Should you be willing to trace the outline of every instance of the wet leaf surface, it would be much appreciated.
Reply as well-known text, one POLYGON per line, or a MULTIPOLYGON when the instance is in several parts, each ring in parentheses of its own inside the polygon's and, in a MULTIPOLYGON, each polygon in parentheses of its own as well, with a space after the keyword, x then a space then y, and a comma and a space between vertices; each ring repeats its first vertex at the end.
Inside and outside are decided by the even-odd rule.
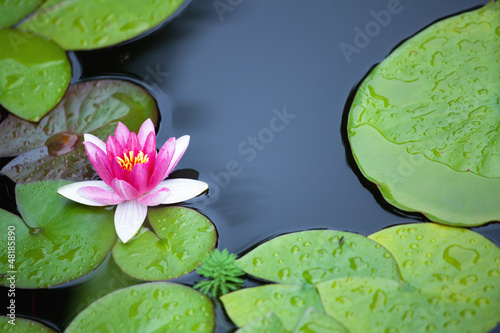
POLYGON ((31 121, 37 121, 55 107, 65 93, 71 78, 71 65, 66 54, 57 44, 36 35, 14 29, 1 29, 0 34, 0 82, 0 104, 12 113, 21 118, 31 121))
POLYGON ((473 226, 500 219, 500 207, 495 199, 499 195, 500 159, 500 144, 497 139, 500 120, 498 113, 500 84, 497 73, 500 69, 500 33, 500 3, 491 3, 482 8, 446 19, 431 26, 405 42, 371 72, 363 82, 358 90, 349 114, 348 133, 354 157, 365 177, 377 184, 386 200, 401 209, 422 212, 432 220, 448 224, 473 226))
POLYGON ((8 333, 53 333, 57 332, 42 324, 33 320, 31 320, 16 316, 15 321, 15 325, 9 324, 8 321, 12 319, 8 318, 10 317, 0 316, 0 328, 1 332, 8 333))
POLYGON ((68 327, 65 333, 86 332, 213 332, 215 324, 214 311, 210 299, 191 288, 177 284, 165 282, 154 282, 128 287, 114 292, 105 296, 93 303, 76 317, 68 327))
POLYGON ((309 308, 303 315, 295 328, 292 332, 293 333, 311 332, 318 333, 348 333, 349 331, 341 324, 336 320, 329 316, 317 311, 313 308, 309 308))
MULTIPOLYGON (((0 225, 5 230, 10 226, 15 226, 15 245, 16 257, 14 270, 8 261, 7 240, 7 232, 0 235, 0 247, 2 255, 0 259, 0 273, 16 270, 16 288, 39 288, 55 286, 74 280, 87 274, 95 268, 106 258, 116 239, 113 221, 114 212, 106 209, 86 206, 78 204, 64 198, 55 191, 60 187, 70 182, 60 180, 58 181, 45 181, 16 186, 16 199, 22 218, 0 209, 0 225)), ((10 285, 6 275, 0 278, 0 284, 5 286, 10 285)))
POLYGON ((278 316, 277 316, 272 312, 266 313, 266 315, 251 322, 236 331, 236 333, 252 333, 256 332, 271 333, 271 332, 278 333, 285 333, 287 332, 278 316))
POLYGON ((25 17, 39 6, 42 2, 42 0, 19 0, 11 1, 7 0, 0 3, 0 28, 3 28, 11 26, 19 21, 25 17))
POLYGON ((419 223, 392 227, 378 232, 370 236, 385 247, 392 253, 400 268, 403 280, 399 282, 393 280, 377 278, 356 277, 348 279, 340 278, 316 284, 325 312, 339 321, 352 331, 381 332, 387 331, 410 332, 434 331, 439 332, 487 332, 500 323, 500 249, 484 237, 467 229, 446 226, 430 223, 419 223))
POLYGON ((20 29, 31 31, 50 38, 67 50, 95 49, 116 44, 132 38, 146 31, 162 22, 172 15, 185 0, 84 0, 58 0, 47 2, 27 20, 20 25, 20 29))
POLYGON ((465 327, 472 327, 476 326, 484 328, 474 332, 484 332, 493 327, 500 321, 500 250, 494 243, 482 236, 467 229, 444 226, 430 223, 391 227, 373 234, 370 238, 380 243, 392 253, 399 265, 403 280, 427 296, 430 303, 446 304, 472 315, 466 317, 462 316, 454 316, 465 327))
POLYGON ((88 160, 82 143, 84 133, 91 133, 104 140, 115 131, 118 120, 122 122, 132 131, 137 132, 145 119, 151 118, 156 125, 158 118, 158 113, 156 104, 152 96, 140 87, 127 81, 117 80, 98 80, 79 83, 70 86, 66 95, 54 110, 41 119, 40 123, 31 123, 13 116, 8 116, 0 125, 0 156, 13 156, 21 154, 4 167, 1 172, 16 182, 21 183, 44 179, 56 179, 60 178, 77 181, 83 180, 96 179, 97 175, 88 160))
POLYGON ((494 327, 491 319, 498 315, 498 310, 495 314, 482 312, 473 304, 469 304, 465 299, 455 302, 439 298, 436 294, 412 289, 411 287, 392 280, 377 278, 355 277, 348 279, 337 279, 321 283, 317 286, 325 312, 336 319, 353 332, 398 332, 402 333, 423 332, 487 332, 494 327))
POLYGON ((154 231, 142 228, 139 235, 126 244, 119 241, 113 249, 113 257, 120 268, 129 275, 137 279, 150 281, 172 279, 186 274, 196 269, 201 263, 201 258, 215 248, 217 240, 217 232, 211 221, 203 215, 192 209, 181 207, 165 207, 161 208, 148 208, 148 219, 154 231))
POLYGON ((396 263, 388 251, 377 243, 363 236, 353 233, 328 230, 313 230, 283 235, 272 239, 259 246, 236 261, 239 267, 247 273, 262 279, 280 283, 295 284, 313 284, 338 277, 361 276, 375 276, 399 280, 399 273, 396 263))
POLYGON ((281 321, 285 329, 292 330, 296 325, 305 311, 312 306, 318 311, 323 312, 319 297, 314 287, 310 286, 303 287, 295 285, 273 284, 259 287, 242 289, 232 293, 224 295, 220 298, 228 315, 235 324, 241 327, 261 318, 263 314, 270 312, 274 312, 281 321))

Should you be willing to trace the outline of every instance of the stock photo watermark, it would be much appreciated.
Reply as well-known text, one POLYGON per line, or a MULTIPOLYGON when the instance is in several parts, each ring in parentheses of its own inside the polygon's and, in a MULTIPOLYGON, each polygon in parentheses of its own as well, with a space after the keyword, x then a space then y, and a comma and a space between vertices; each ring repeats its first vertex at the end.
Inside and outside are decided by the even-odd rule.
POLYGON ((16 290, 16 273, 17 273, 15 264, 16 260, 16 247, 15 226, 8 226, 7 231, 7 245, 8 267, 7 276, 6 280, 10 282, 9 283, 7 294, 9 300, 7 308, 7 317, 9 318, 8 323, 15 326, 16 314, 15 294, 16 290))
POLYGON ((228 12, 230 13, 234 11, 236 7, 240 5, 245 1, 243 0, 213 0, 212 4, 218 16, 220 21, 223 22, 224 20, 224 15, 228 12))
MULTIPOLYGON (((283 132, 290 123, 295 119, 297 115, 289 113, 286 105, 280 110, 274 107, 271 111, 272 115, 267 125, 263 127, 254 134, 249 135, 246 139, 242 141, 235 147, 238 154, 246 163, 250 163, 256 159, 259 153, 265 150, 267 146, 273 142, 277 134, 283 132)), ((217 171, 210 171, 208 174, 213 182, 209 182, 210 193, 212 197, 218 197, 220 190, 228 187, 231 182, 232 177, 236 176, 242 173, 244 169, 241 162, 236 159, 228 160, 224 169, 217 171)), ((207 205, 209 198, 204 198, 202 204, 207 205)))
MULTIPOLYGON (((353 39, 350 43, 343 41, 339 44, 339 46, 347 63, 351 63, 353 54, 358 54, 371 43, 372 39, 377 37, 381 33, 382 29, 389 25, 393 16, 399 14, 404 10, 404 6, 402 5, 400 0, 389 0, 385 9, 375 10, 371 10, 370 14, 373 19, 369 21, 361 27, 356 25, 353 29, 354 33, 353 39)), ((411 2, 413 0, 406 0, 407 2, 411 2)))

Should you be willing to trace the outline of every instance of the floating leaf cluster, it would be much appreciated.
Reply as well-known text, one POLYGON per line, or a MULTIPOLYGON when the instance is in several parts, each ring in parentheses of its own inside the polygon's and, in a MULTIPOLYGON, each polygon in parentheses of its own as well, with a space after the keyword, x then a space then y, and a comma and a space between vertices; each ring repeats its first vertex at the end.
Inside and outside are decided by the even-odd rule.
POLYGON ((244 280, 239 277, 245 274, 235 263, 236 255, 229 253, 227 249, 222 250, 214 249, 211 253, 202 260, 202 266, 196 269, 196 272, 209 280, 199 281, 193 288, 199 289, 202 293, 216 297, 241 288, 243 284, 244 280))

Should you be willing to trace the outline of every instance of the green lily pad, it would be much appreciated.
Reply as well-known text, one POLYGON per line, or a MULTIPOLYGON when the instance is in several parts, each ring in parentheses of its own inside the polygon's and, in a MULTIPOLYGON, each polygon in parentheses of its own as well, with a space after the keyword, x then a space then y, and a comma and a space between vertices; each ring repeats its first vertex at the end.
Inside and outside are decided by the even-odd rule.
POLYGON ((67 50, 93 49, 113 45, 130 39, 154 27, 168 18, 183 4, 184 0, 104 0, 60 0, 51 1, 43 6, 19 26, 20 29, 30 31, 50 38, 67 50))
POLYGON ((309 308, 303 315, 295 328, 292 333, 302 333, 306 332, 317 333, 348 333, 349 331, 341 324, 336 320, 329 316, 317 311, 313 308, 309 308))
POLYGON ((8 1, 4 1, 0 2, 0 28, 3 28, 11 26, 19 21, 25 17, 34 10, 41 4, 42 0, 17 0, 13 1, 7 0, 8 1))
MULTIPOLYGON (((368 236, 386 247, 394 256, 400 267, 403 280, 427 295, 435 295, 434 302, 458 304, 463 310, 472 309, 475 315, 468 319, 477 324, 481 323, 485 327, 494 327, 496 323, 500 322, 500 249, 493 243, 484 237, 467 229, 451 227, 428 223, 392 227, 368 236)), ((467 320, 458 318, 463 322, 467 320)))
POLYGON ((17 316, 13 322, 16 324, 10 324, 11 318, 3 316, 0 316, 0 331, 6 333, 55 333, 55 331, 44 325, 36 321, 23 318, 17 316))
POLYGON ((497 139, 500 120, 498 113, 500 98, 500 83, 498 79, 500 51, 500 3, 494 2, 474 11, 455 16, 434 24, 404 43, 370 73, 358 90, 349 114, 348 125, 348 135, 355 160, 365 177, 376 184, 387 201, 400 209, 422 212, 432 220, 453 225, 473 226, 500 219, 500 207, 496 199, 500 193, 500 143, 497 139))
POLYGON ((262 333, 285 333, 287 332, 278 316, 276 316, 273 312, 269 312, 264 316, 257 319, 249 323, 243 327, 237 330, 236 333, 253 333, 257 332, 262 333))
POLYGON ((449 301, 440 298, 438 294, 413 289, 407 285, 388 279, 359 277, 344 279, 338 279, 320 283, 317 287, 325 312, 339 321, 352 332, 397 332, 402 333, 425 332, 464 332, 473 333, 486 332, 494 327, 491 319, 500 313, 485 313, 478 309, 473 303, 469 303, 464 299, 449 301))
POLYGON ((303 287, 295 285, 274 284, 258 287, 242 289, 222 296, 220 298, 228 315, 235 324, 241 327, 261 318, 265 313, 273 312, 281 321, 286 330, 292 330, 301 318, 302 314, 309 308, 312 307, 321 312, 323 312, 319 297, 315 289, 309 285, 303 287))
POLYGON ((65 333, 89 332, 213 332, 215 324, 214 312, 213 307, 209 298, 191 288, 177 284, 165 282, 154 282, 128 287, 109 294, 93 303, 76 317, 66 329, 65 333))
POLYGON ((66 54, 57 44, 28 32, 24 32, 14 29, 1 29, 0 34, 0 82, 0 104, 17 116, 30 121, 39 121, 41 117, 54 108, 64 95, 71 79, 71 65, 66 54))
POLYGON ((104 140, 113 133, 119 120, 131 130, 137 132, 145 119, 150 118, 156 125, 158 117, 157 107, 153 97, 142 88, 127 81, 115 80, 96 80, 83 82, 70 86, 66 95, 55 109, 44 117, 36 124, 25 121, 13 116, 8 116, 0 125, 0 156, 12 156, 22 154, 5 166, 0 172, 6 175, 17 183, 24 183, 44 179, 66 179, 75 181, 96 179, 97 175, 91 165, 87 157, 82 143, 84 133, 91 133, 104 140))
POLYGON ((148 208, 148 219, 154 231, 150 231, 143 227, 138 236, 125 244, 120 241, 113 247, 113 257, 120 268, 129 275, 137 279, 150 281, 172 279, 186 274, 196 269, 201 263, 202 257, 214 249, 217 241, 217 233, 215 227, 209 219, 195 210, 183 207, 165 207, 161 208, 148 208))
POLYGON ((283 235, 272 239, 259 246, 236 261, 239 267, 247 273, 266 280, 281 283, 300 285, 304 283, 313 284, 339 277, 362 276, 375 276, 399 280, 398 266, 388 251, 377 243, 363 236, 353 233, 330 230, 312 230, 283 235))
POLYGON ((45 181, 16 186, 16 199, 19 210, 23 219, 4 210, 0 210, 0 228, 7 231, 9 227, 15 227, 15 262, 8 262, 8 246, 12 246, 6 232, 0 234, 0 250, 2 254, 0 258, 0 285, 8 286, 10 282, 7 278, 14 274, 17 288, 39 288, 55 286, 78 278, 89 273, 105 259, 116 240, 113 221, 114 212, 103 208, 85 206, 66 199, 55 192, 58 188, 70 182, 60 180, 58 181, 45 181))

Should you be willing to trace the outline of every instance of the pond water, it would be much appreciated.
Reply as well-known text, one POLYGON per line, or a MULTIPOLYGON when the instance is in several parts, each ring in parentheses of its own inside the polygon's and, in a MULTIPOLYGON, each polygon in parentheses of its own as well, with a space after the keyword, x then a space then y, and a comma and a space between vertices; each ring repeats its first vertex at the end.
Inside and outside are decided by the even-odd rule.
MULTIPOLYGON (((294 231, 323 228, 356 232, 365 236, 393 225, 426 220, 422 215, 401 212, 386 204, 376 188, 362 178, 346 146, 345 121, 353 90, 372 67, 383 59, 401 42, 437 20, 487 3, 473 0, 414 1, 360 0, 355 3, 324 0, 305 1, 295 0, 199 0, 193 2, 177 19, 148 36, 130 43, 97 51, 77 52, 72 57, 76 66, 74 81, 94 77, 125 76, 143 82, 158 100, 162 117, 158 141, 162 142, 171 136, 191 135, 191 144, 177 168, 192 168, 199 171, 200 179, 210 184, 210 192, 207 198, 193 202, 190 206, 197 208, 214 222, 219 234, 218 247, 241 255, 269 238, 294 231), (371 36, 364 40, 357 38, 357 29, 370 29, 371 36), (397 4, 391 15, 381 18, 379 12, 397 4), (354 52, 345 51, 346 44, 356 48, 354 52)), ((76 314, 72 298, 83 286, 62 289, 23 291, 18 294, 19 313, 37 316, 62 330, 76 314)), ((12 184, 2 177, 0 208, 14 210, 12 184)), ((500 245, 500 224, 490 224, 474 230, 500 245)), ((219 310, 217 332, 226 332, 234 328, 219 310)), ((194 273, 175 281, 192 285, 197 278, 194 273)), ((121 278, 115 277, 119 287, 121 278)), ((248 280, 248 285, 259 282, 248 280)))

